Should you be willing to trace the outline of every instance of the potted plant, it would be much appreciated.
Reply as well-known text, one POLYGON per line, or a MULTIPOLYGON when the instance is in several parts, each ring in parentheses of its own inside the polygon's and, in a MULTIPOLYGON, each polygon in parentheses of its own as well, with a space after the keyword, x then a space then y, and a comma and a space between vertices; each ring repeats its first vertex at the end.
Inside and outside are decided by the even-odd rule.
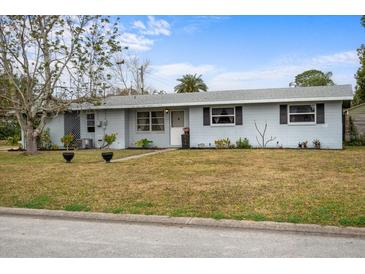
MULTIPOLYGON (((112 133, 110 134, 105 134, 103 139, 106 144, 107 149, 109 149, 111 144, 115 142, 117 133, 112 133)), ((110 163, 110 162, 113 157, 113 152, 109 151, 107 152, 102 152, 102 156, 106 163, 110 163)))
POLYGON ((63 152, 63 157, 66 161, 66 163, 71 163, 71 161, 74 157, 74 152, 70 152, 69 149, 70 146, 74 139, 73 133, 72 135, 71 133, 66 135, 61 138, 61 142, 62 142, 67 151, 65 152, 63 152))

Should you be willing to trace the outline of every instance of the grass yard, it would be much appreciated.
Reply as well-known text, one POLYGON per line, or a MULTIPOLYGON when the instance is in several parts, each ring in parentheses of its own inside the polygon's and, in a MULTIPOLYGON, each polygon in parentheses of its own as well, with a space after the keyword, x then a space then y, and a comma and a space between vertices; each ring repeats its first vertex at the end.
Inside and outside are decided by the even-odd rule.
MULTIPOLYGON (((283 221, 297 223, 312 223, 349 226, 365 226, 365 147, 353 147, 341 151, 319 150, 264 150, 260 149, 244 150, 179 150, 122 162, 108 164, 100 163, 100 151, 76 151, 75 163, 71 164, 64 163, 60 152, 46 152, 33 156, 26 156, 20 153, 0 152, 0 206, 57 209, 76 211, 94 211, 120 213, 154 214, 176 216, 191 216, 259 220, 283 221)), ((122 150, 115 153, 115 158, 145 152, 142 150, 122 150)))

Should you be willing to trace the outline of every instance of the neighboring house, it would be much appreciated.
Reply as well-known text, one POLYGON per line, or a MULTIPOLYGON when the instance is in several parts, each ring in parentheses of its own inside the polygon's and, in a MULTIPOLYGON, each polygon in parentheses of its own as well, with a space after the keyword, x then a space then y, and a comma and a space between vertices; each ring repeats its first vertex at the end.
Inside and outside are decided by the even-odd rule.
POLYGON ((365 103, 363 103, 350 108, 345 111, 345 112, 351 119, 358 133, 362 135, 365 134, 365 103))
POLYGON ((101 105, 73 105, 69 111, 48 121, 47 125, 53 142, 61 147, 60 137, 71 132, 79 139, 87 138, 92 139, 95 146, 100 147, 103 143, 102 139, 105 133, 117 133, 117 139, 112 148, 122 149, 128 147, 135 147, 136 141, 145 138, 153 141, 153 146, 162 147, 180 147, 184 127, 190 127, 190 147, 214 147, 214 140, 228 137, 233 144, 241 137, 247 137, 253 146, 259 146, 256 137, 260 137, 255 127, 255 121, 258 128, 262 131, 267 123, 266 137, 276 137, 275 141, 269 143, 268 147, 281 147, 296 148, 299 142, 307 141, 310 147, 313 139, 319 139, 323 148, 342 149, 342 101, 353 99, 353 93, 350 85, 340 85, 336 86, 306 87, 246 90, 154 95, 118 96, 107 97, 101 105))

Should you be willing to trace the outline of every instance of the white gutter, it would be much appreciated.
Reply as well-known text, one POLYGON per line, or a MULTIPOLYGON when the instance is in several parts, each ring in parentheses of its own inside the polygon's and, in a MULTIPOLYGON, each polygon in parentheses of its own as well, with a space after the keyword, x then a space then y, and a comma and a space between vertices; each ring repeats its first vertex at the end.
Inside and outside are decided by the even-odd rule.
POLYGON ((107 106, 109 105, 73 107, 69 110, 85 110, 96 109, 94 110, 101 109, 127 109, 142 108, 165 107, 195 106, 218 105, 246 104, 269 103, 276 103, 297 102, 301 102, 324 101, 337 101, 352 100, 354 96, 344 96, 340 97, 326 97, 304 98, 293 98, 284 100, 282 99, 266 99, 244 100, 220 101, 195 102, 177 103, 142 104, 132 105, 125 105, 107 106))

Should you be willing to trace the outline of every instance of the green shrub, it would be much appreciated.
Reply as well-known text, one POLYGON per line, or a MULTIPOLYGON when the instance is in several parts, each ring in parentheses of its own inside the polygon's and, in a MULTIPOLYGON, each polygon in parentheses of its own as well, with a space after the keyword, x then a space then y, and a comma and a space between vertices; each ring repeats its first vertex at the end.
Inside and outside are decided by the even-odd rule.
POLYGON ((51 149, 52 145, 52 143, 50 135, 50 129, 48 128, 44 130, 43 131, 39 137, 39 147, 43 149, 51 149))
POLYGON ((52 150, 59 150, 59 146, 55 144, 52 144, 50 148, 52 150))
POLYGON ((236 147, 240 149, 250 149, 252 147, 249 143, 249 140, 247 138, 241 139, 243 138, 239 138, 236 142, 236 147))
POLYGON ((230 148, 231 144, 231 142, 229 138, 224 138, 222 139, 218 139, 214 141, 216 148, 220 148, 218 149, 225 148, 230 148))
POLYGON ((103 139, 106 144, 108 145, 105 145, 109 148, 116 140, 117 133, 116 135, 116 133, 112 133, 110 134, 105 134, 103 139))
POLYGON ((8 121, 1 121, 0 124, 0 140, 7 140, 9 136, 10 137, 16 136, 20 136, 21 132, 20 127, 17 121, 15 120, 10 120, 8 121))
POLYGON ((12 146, 18 146, 19 144, 20 139, 19 135, 15 135, 13 136, 9 136, 7 139, 7 143, 12 146))
POLYGON ((61 138, 61 142, 63 143, 65 148, 68 150, 70 146, 74 140, 74 135, 70 133, 71 134, 68 134, 64 136, 61 138))
POLYGON ((321 143, 319 139, 314 139, 312 142, 314 147, 318 149, 322 148, 321 147, 321 143))
POLYGON ((150 140, 149 140, 146 138, 142 139, 139 140, 135 143, 137 147, 146 148, 147 148, 154 142, 150 140))

